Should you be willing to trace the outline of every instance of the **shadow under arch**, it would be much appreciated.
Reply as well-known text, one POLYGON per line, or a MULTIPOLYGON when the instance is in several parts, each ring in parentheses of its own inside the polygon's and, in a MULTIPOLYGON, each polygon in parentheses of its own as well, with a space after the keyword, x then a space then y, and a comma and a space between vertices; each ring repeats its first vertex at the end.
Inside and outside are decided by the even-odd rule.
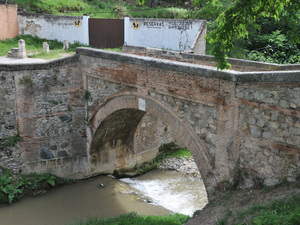
POLYGON ((194 131, 182 117, 174 110, 166 104, 150 96, 144 94, 131 92, 124 92, 109 96, 96 106, 91 115, 87 129, 87 148, 89 160, 91 167, 91 173, 112 172, 115 166, 114 163, 109 162, 111 157, 122 161, 117 162, 119 166, 130 162, 130 148, 132 148, 135 130, 146 112, 151 114, 166 123, 181 140, 190 151, 198 167, 209 197, 215 190, 217 183, 213 173, 213 164, 204 141, 199 138, 194 131), (101 165, 101 169, 99 169, 99 162, 101 165), (114 151, 109 151, 109 149, 114 149, 114 151))

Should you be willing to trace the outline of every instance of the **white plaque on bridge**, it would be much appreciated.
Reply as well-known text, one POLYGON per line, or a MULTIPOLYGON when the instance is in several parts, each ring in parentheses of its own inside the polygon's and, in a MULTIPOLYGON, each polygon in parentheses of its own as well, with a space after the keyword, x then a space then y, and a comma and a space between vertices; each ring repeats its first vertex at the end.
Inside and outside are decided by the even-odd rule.
POLYGON ((141 98, 139 98, 139 110, 145 111, 145 100, 141 98))

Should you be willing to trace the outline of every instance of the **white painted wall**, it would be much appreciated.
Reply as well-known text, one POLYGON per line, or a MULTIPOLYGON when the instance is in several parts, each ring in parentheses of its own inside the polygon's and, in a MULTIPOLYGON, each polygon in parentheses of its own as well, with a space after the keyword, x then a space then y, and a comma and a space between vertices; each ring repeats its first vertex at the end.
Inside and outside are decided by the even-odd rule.
POLYGON ((41 38, 44 38, 52 40, 56 39, 59 41, 67 40, 71 43, 74 43, 74 41, 78 41, 84 44, 89 44, 88 25, 88 20, 89 16, 77 17, 63 16, 49 15, 45 14, 27 13, 18 13, 19 34, 29 34, 33 36, 37 36, 41 38))
POLYGON ((145 47, 150 47, 170 50, 181 51, 191 51, 197 54, 205 54, 205 38, 204 38, 206 31, 206 21, 200 20, 171 19, 156 19, 140 18, 136 18, 124 17, 124 44, 127 45, 145 47), (198 46, 201 44, 201 47, 198 46))

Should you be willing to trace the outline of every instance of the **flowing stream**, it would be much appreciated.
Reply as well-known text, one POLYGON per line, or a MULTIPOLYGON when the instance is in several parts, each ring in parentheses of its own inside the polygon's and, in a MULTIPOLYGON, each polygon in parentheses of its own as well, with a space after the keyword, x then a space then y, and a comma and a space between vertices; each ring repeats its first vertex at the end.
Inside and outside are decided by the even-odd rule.
POLYGON ((80 219, 95 215, 102 217, 116 216, 128 212, 135 211, 139 214, 144 215, 163 215, 175 212, 190 215, 196 210, 204 207, 207 203, 207 199, 205 189, 202 181, 196 180, 192 180, 176 172, 155 170, 146 174, 136 178, 130 179, 127 178, 119 180, 109 176, 101 176, 87 180, 81 181, 74 184, 61 187, 51 191, 42 196, 25 198, 18 202, 8 206, 0 207, 0 225, 52 225, 65 224, 76 219, 80 219))

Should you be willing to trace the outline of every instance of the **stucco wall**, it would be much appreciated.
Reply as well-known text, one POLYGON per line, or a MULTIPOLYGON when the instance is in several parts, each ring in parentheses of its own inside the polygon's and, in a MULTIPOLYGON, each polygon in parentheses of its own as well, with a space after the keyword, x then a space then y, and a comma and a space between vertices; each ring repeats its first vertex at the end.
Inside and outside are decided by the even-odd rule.
POLYGON ((167 19, 134 18, 126 17, 124 19, 124 44, 127 45, 165 49, 180 51, 192 51, 198 54, 205 54, 205 42, 204 35, 206 32, 206 22, 202 20, 167 19))
POLYGON ((17 10, 17 5, 8 5, 0 4, 0 19, 1 23, 0 30, 0 40, 2 40, 8 38, 14 38, 17 34, 18 36, 18 29, 17 10))
POLYGON ((59 41, 67 40, 71 43, 78 41, 84 44, 89 44, 88 29, 88 20, 89 16, 78 17, 66 16, 60 16, 43 14, 29 13, 19 13, 18 16, 19 30, 19 34, 28 34, 33 36, 37 36, 41 38, 44 38, 52 40, 56 39, 59 41))

